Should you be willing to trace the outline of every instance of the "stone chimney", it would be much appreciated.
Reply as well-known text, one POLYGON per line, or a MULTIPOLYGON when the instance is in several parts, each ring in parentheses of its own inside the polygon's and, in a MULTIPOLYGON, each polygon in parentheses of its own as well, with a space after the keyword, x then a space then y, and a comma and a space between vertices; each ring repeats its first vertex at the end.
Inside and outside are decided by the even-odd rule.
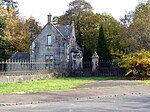
POLYGON ((52 15, 50 13, 48 16, 47 14, 48 23, 51 23, 51 17, 52 15))

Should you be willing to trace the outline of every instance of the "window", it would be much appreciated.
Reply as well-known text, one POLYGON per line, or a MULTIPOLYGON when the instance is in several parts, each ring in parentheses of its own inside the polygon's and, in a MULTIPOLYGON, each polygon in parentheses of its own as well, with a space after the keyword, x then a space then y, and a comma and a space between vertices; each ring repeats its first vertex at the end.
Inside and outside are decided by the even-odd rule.
POLYGON ((46 55, 45 58, 46 64, 45 65, 45 69, 48 70, 53 68, 54 67, 53 63, 54 57, 53 55, 46 55))
POLYGON ((34 52, 37 53, 39 52, 39 46, 37 44, 34 49, 34 52))
POLYGON ((52 45, 52 37, 53 36, 49 35, 47 37, 47 45, 52 45))
POLYGON ((46 55, 45 57, 45 61, 53 61, 54 59, 53 55, 46 55))
POLYGON ((50 55, 49 59, 52 60, 54 59, 53 55, 50 55))
POLYGON ((45 57, 45 61, 49 61, 49 55, 46 55, 45 57))

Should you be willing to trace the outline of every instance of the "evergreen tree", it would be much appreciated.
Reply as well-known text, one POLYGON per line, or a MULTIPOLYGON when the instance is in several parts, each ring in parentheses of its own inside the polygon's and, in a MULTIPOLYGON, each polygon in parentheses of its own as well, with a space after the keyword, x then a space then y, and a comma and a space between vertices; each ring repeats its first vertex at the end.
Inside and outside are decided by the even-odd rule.
POLYGON ((10 44, 7 40, 3 39, 4 34, 5 22, 4 18, 0 16, 0 60, 3 59, 7 59, 9 56, 9 51, 11 47, 10 44))
POLYGON ((1 38, 0 39, 0 60, 3 59, 8 59, 9 58, 11 54, 10 50, 12 49, 10 44, 9 41, 5 40, 1 38))
POLYGON ((106 39, 104 33, 103 27, 102 24, 99 31, 99 35, 97 47, 97 53, 99 56, 99 61, 110 61, 111 59, 110 53, 107 45, 106 39))

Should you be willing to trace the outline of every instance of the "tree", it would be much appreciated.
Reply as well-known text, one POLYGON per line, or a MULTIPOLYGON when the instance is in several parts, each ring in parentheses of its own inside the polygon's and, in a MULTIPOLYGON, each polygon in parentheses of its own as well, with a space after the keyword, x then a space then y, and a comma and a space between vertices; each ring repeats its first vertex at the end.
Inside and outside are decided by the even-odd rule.
POLYGON ((120 37, 121 39, 120 32, 119 34, 121 27, 122 29, 122 25, 115 19, 111 15, 105 14, 103 14, 101 18, 101 22, 100 20, 101 23, 104 27, 106 41, 107 41, 109 49, 112 51, 117 52, 115 51, 121 50, 120 47, 121 46, 120 43, 120 37))
POLYGON ((6 59, 10 56, 10 52, 9 51, 11 47, 9 42, 8 41, 3 39, 4 33, 5 23, 5 19, 4 21, 3 17, 0 16, 0 61, 2 59, 6 59))
POLYGON ((5 22, 3 17, 0 16, 0 37, 1 39, 4 35, 5 22))
POLYGON ((87 13, 89 12, 85 13, 84 13, 81 18, 80 21, 80 31, 81 37, 79 38, 82 38, 82 45, 84 45, 89 52, 93 54, 96 50, 96 45, 98 34, 99 17, 96 15, 92 13, 87 13))
POLYGON ((100 14, 96 13, 96 14, 92 12, 93 10, 92 6, 87 2, 86 2, 83 0, 75 0, 69 4, 69 8, 64 15, 63 15, 57 18, 59 18, 59 24, 71 24, 72 21, 76 22, 75 23, 75 29, 77 40, 78 43, 80 47, 83 47, 84 44, 84 50, 87 50, 85 51, 84 52, 84 59, 88 56, 86 55, 91 56, 96 50, 97 52, 97 44, 99 33, 99 23, 104 26, 105 36, 105 38, 108 48, 111 52, 111 54, 114 54, 119 52, 123 50, 124 49, 122 43, 123 41, 122 40, 124 39, 120 32, 124 32, 121 30, 124 29, 123 25, 119 22, 112 16, 108 14, 104 13, 100 14), (85 4, 87 3, 88 5, 86 6, 85 4))
POLYGON ((119 61, 119 63, 118 63, 121 68, 125 68, 127 70, 127 74, 125 75, 141 76, 145 77, 146 76, 150 76, 150 59, 149 61, 150 57, 150 51, 142 50, 138 51, 137 52, 124 55, 123 55, 119 61))
POLYGON ((78 25, 77 24, 80 20, 80 18, 84 12, 92 12, 92 8, 93 9, 91 5, 87 2, 84 0, 75 0, 71 2, 70 2, 68 6, 69 6, 69 8, 65 13, 65 14, 59 17, 59 23, 62 24, 71 24, 73 20, 74 21, 75 21, 76 24, 74 25, 78 25))
POLYGON ((19 14, 16 8, 17 6, 17 2, 15 2, 12 0, 3 0, 1 4, 0 5, 0 14, 2 18, 0 18, 0 36, 1 38, 0 43, 0 47, 1 49, 6 48, 3 50, 1 50, 1 54, 3 54, 3 56, 8 58, 12 54, 17 51, 21 52, 25 52, 29 51, 30 41, 30 35, 31 29, 35 29, 31 31, 34 36, 38 34, 41 29, 41 27, 39 26, 37 21, 32 17, 31 17, 25 21, 21 17, 20 19, 19 14), (3 20, 5 20, 5 26, 3 29, 3 20))
POLYGON ((0 50, 1 48, 0 54, 1 58, 9 58, 13 53, 18 51, 21 52, 27 52, 29 51, 30 41, 30 34, 32 28, 32 33, 34 36, 38 34, 41 29, 38 22, 32 17, 31 17, 25 21, 23 20, 25 19, 20 18, 19 15, 17 8, 18 3, 13 1, 15 0, 2 0, 2 1, 0 4, 0 50))
POLYGON ((77 14, 78 16, 79 12, 81 14, 83 12, 91 12, 93 8, 92 7, 89 3, 84 0, 76 0, 69 3, 69 11, 65 12, 67 13, 71 13, 70 12, 73 14, 77 14))
POLYGON ((0 39, 0 60, 3 59, 8 59, 9 58, 11 54, 10 49, 12 49, 10 44, 9 41, 5 40, 1 38, 0 39))
POLYGON ((131 12, 126 14, 124 18, 122 18, 124 28, 121 29, 120 34, 122 38, 121 41, 121 45, 124 50, 125 51, 127 52, 139 50, 143 49, 150 50, 150 19, 150 10, 149 12, 150 1, 145 2, 147 3, 141 3, 136 7, 135 12, 131 12))
POLYGON ((99 35, 97 47, 97 53, 99 56, 99 60, 102 61, 110 61, 111 60, 111 56, 108 48, 105 36, 102 24, 99 31, 99 35))
POLYGON ((62 24, 71 24, 73 20, 75 23, 75 27, 76 31, 75 31, 76 33, 77 41, 81 48, 83 44, 83 38, 81 30, 81 19, 83 19, 83 15, 84 17, 87 13, 89 14, 93 13, 92 10, 93 9, 91 5, 87 2, 84 0, 75 0, 69 3, 69 8, 65 13, 65 14, 59 17, 59 23, 62 24))
POLYGON ((28 18, 25 22, 25 26, 28 32, 29 32, 33 35, 31 36, 34 37, 38 34, 40 33, 38 32, 40 32, 42 28, 39 24, 35 19, 34 17, 32 17, 28 18))
MULTIPOLYGON (((79 44, 81 48, 84 44, 84 47, 87 47, 83 49, 87 49, 92 54, 96 51, 97 47, 97 43, 99 32, 99 22, 104 26, 106 41, 107 41, 109 46, 108 47, 112 50, 110 51, 114 51, 114 52, 121 48, 120 45, 120 38, 119 31, 121 28, 119 27, 122 27, 121 24, 110 15, 104 13, 102 14, 94 14, 92 11, 93 8, 92 7, 89 3, 84 1, 85 0, 75 0, 69 4, 69 8, 64 15, 60 16, 59 19, 59 24, 71 24, 72 21, 76 22, 75 23, 75 30, 78 44, 79 44)), ((88 55, 87 53, 86 55, 88 55)))
POLYGON ((2 2, 0 4, 1 7, 8 10, 9 12, 9 8, 10 8, 16 9, 18 7, 18 3, 13 0, 1 0, 2 2))
POLYGON ((23 20, 19 18, 18 13, 16 10, 16 9, 10 7, 9 10, 8 12, 8 10, 4 8, 0 8, 0 13, 3 18, 4 18, 6 25, 5 23, 4 34, 3 39, 9 41, 9 42, 11 45, 13 49, 12 48, 10 52, 13 51, 13 52, 20 51, 24 52, 29 50, 29 40, 28 42, 30 35, 29 37, 29 32, 27 31, 25 25, 24 27, 24 22, 23 20))
POLYGON ((150 50, 150 1, 147 1, 147 3, 142 3, 137 6, 135 12, 133 14, 133 24, 131 24, 130 28, 133 29, 133 33, 131 34, 137 42, 138 44, 137 49, 143 49, 150 50))

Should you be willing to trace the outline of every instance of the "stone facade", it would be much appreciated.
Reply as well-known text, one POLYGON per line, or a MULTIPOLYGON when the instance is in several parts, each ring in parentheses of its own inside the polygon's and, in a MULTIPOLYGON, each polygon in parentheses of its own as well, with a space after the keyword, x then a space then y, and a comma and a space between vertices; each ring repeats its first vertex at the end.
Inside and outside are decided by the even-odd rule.
MULTIPOLYGON (((35 62, 46 62, 45 67, 47 69, 63 68, 64 69, 74 69, 81 68, 82 60, 82 52, 80 48, 77 44, 76 41, 75 31, 74 27, 74 23, 73 21, 71 25, 66 25, 64 26, 56 24, 57 23, 53 24, 51 21, 51 15, 48 15, 48 22, 44 27, 40 33, 40 34, 35 37, 32 38, 35 38, 31 41, 30 50, 30 61, 35 62), (81 56, 75 57, 73 58, 74 55, 78 55, 77 54, 81 56), (80 59, 80 63, 79 61, 80 59)), ((36 69, 40 69, 43 67, 39 66, 36 65, 31 67, 36 69)))

